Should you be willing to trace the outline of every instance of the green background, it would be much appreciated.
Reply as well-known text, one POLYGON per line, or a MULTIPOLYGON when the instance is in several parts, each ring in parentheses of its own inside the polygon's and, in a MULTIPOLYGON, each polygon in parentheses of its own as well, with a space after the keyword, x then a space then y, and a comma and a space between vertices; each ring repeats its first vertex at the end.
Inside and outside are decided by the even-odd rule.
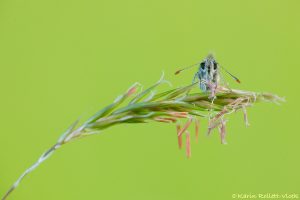
POLYGON ((179 67, 195 63, 202 59, 210 52, 215 53, 217 61, 242 80, 240 86, 227 77, 231 87, 248 90, 272 92, 286 97, 287 102, 281 105, 262 103, 248 109, 251 127, 245 128, 241 112, 229 116, 227 145, 221 145, 217 131, 210 137, 206 137, 206 120, 202 120, 199 145, 192 141, 192 159, 186 159, 184 151, 178 150, 174 124, 155 123, 117 126, 108 129, 102 134, 76 141, 63 147, 24 180, 10 199, 50 200, 55 199, 85 199, 127 200, 231 199, 234 193, 300 193, 299 97, 300 3, 296 0, 278 1, 274 0, 228 1, 160 1, 130 0, 126 1, 90 0, 83 1, 65 0, 40 1, 35 0, 0 0, 0 52, 1 122, 0 145, 0 195, 4 193, 24 170, 28 167, 50 146, 55 143, 60 134, 80 115, 84 119, 111 102, 135 81, 147 86, 156 82, 164 71, 167 79, 177 86, 189 84, 196 69, 188 71, 179 76, 172 75, 179 67))

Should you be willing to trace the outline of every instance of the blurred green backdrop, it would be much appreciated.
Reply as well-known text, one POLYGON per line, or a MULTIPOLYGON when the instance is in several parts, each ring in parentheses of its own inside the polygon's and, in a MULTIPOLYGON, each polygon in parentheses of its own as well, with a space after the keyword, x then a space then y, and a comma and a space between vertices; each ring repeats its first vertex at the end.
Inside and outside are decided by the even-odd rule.
POLYGON ((266 103, 259 104, 248 110, 251 127, 245 128, 241 112, 232 115, 228 124, 228 145, 221 145, 216 131, 211 137, 205 137, 206 121, 202 121, 200 141, 198 145, 192 143, 192 159, 186 159, 184 152, 178 150, 174 126, 160 123, 120 126, 106 130, 103 134, 76 141, 62 148, 23 181, 10 199, 50 200, 55 199, 104 199, 109 200, 122 199, 127 200, 231 199, 234 193, 300 193, 299 128, 299 67, 300 3, 296 0, 209 1, 189 0, 185 1, 131 0, 126 1, 64 0, 41 1, 35 0, 0 0, 0 83, 1 87, 0 180, 0 195, 4 193, 24 170, 28 167, 49 147, 53 144, 64 130, 79 116, 87 117, 106 105, 136 81, 148 86, 158 80, 163 70, 175 87, 192 82, 193 70, 176 77, 172 74, 181 66, 192 64, 202 59, 210 52, 214 52, 218 61, 241 79, 242 84, 238 85, 228 78, 231 87, 249 90, 272 92, 286 97, 287 102, 280 106, 266 103))

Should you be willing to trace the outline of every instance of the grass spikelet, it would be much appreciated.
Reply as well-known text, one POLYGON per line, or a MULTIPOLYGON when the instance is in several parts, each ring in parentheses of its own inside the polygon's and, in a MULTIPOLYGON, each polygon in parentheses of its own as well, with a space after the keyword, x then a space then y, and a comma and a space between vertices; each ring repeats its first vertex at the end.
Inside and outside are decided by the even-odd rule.
POLYGON ((182 135, 178 135, 181 129, 179 124, 177 124, 176 127, 177 132, 178 144, 179 149, 183 148, 182 147, 182 135))
POLYGON ((192 118, 191 117, 180 131, 179 130, 178 136, 181 136, 188 128, 192 122, 192 118))
POLYGON ((247 111, 245 106, 242 107, 244 118, 244 120, 246 127, 250 126, 248 119, 247 111))
POLYGON ((190 158, 191 156, 191 142, 190 135, 189 131, 185 131, 186 137, 186 154, 187 158, 190 158))
POLYGON ((226 121, 222 119, 221 118, 221 123, 219 129, 221 141, 222 144, 227 144, 226 139, 225 141, 226 130, 226 126, 225 128, 226 124, 226 121))
POLYGON ((196 143, 198 143, 199 137, 199 125, 200 123, 198 119, 196 118, 194 119, 195 123, 195 133, 196 143))

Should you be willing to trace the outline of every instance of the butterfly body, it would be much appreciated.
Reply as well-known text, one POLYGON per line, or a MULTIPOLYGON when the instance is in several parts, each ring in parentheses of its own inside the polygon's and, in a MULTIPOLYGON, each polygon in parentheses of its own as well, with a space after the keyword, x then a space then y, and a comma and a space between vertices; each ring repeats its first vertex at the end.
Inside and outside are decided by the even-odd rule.
POLYGON ((196 72, 194 76, 193 83, 198 79, 199 81, 199 85, 200 89, 204 92, 210 91, 218 85, 220 77, 219 74, 219 68, 218 64, 212 55, 211 54, 207 56, 199 65, 198 71, 196 72))
POLYGON ((195 79, 198 79, 199 85, 200 90, 204 92, 210 92, 212 97, 213 95, 214 97, 217 88, 220 84, 220 77, 222 78, 221 79, 227 87, 227 83, 224 80, 221 75, 220 70, 221 68, 223 70, 237 82, 240 83, 240 80, 223 67, 222 66, 218 64, 216 60, 212 54, 209 54, 202 62, 194 64, 179 70, 175 72, 175 76, 176 75, 183 71, 191 68, 195 66, 199 66, 198 70, 195 74, 193 79, 193 83, 194 83, 198 80, 195 79))

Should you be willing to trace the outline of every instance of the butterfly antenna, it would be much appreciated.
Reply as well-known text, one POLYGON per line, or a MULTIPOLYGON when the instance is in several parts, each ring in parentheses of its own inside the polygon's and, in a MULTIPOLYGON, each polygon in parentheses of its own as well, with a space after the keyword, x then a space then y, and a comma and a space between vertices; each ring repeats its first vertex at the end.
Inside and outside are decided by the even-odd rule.
POLYGON ((222 66, 220 67, 227 73, 234 79, 235 79, 236 82, 241 83, 241 82, 237 77, 232 74, 222 66))
POLYGON ((199 64, 201 62, 196 63, 194 64, 179 70, 175 72, 175 75, 179 74, 181 72, 191 68, 199 64))

